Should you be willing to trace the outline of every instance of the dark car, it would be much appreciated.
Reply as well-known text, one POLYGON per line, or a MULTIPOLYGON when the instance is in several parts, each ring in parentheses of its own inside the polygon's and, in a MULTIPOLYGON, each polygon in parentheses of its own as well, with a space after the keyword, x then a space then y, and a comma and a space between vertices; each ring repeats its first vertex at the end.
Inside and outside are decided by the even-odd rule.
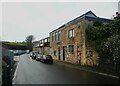
POLYGON ((38 56, 39 52, 35 51, 34 51, 30 53, 30 57, 32 57, 32 59, 36 59, 38 56))
POLYGON ((41 62, 48 63, 53 63, 53 59, 51 55, 43 55, 40 60, 41 62))
POLYGON ((42 57, 42 54, 39 53, 36 58, 37 61, 40 61, 42 57))

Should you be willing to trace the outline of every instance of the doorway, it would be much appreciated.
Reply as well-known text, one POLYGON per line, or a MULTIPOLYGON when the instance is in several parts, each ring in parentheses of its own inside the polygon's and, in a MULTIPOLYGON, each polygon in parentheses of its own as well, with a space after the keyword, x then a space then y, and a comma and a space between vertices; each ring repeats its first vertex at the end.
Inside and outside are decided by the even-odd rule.
POLYGON ((64 46, 63 47, 63 61, 65 61, 66 55, 66 48, 68 47, 64 46))
POLYGON ((60 53, 61 55, 60 51, 60 47, 58 47, 58 60, 61 60, 60 53))

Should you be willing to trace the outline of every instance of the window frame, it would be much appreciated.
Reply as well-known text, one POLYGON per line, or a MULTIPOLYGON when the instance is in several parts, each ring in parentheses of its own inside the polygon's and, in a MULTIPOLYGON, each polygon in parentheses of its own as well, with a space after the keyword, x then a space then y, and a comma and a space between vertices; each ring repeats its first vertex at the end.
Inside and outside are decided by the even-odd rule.
POLYGON ((58 41, 60 41, 61 37, 60 38, 61 34, 61 31, 58 31, 58 41))
POLYGON ((74 45, 68 45, 68 50, 70 53, 74 53, 74 52, 75 48, 74 50, 74 45))
POLYGON ((57 41, 57 32, 55 32, 55 40, 53 41, 57 41))
POLYGON ((55 38, 55 33, 52 33, 52 42, 54 42, 55 38))
POLYGON ((75 36, 75 30, 74 29, 70 29, 68 32, 68 38, 74 38, 75 36))

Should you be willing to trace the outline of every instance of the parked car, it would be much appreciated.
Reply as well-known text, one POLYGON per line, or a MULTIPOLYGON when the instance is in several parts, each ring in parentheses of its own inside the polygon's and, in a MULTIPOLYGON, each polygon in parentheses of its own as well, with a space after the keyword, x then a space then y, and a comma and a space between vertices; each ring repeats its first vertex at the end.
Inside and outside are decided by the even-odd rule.
POLYGON ((39 52, 35 51, 34 51, 30 53, 30 57, 32 57, 32 59, 36 59, 38 56, 39 52))
POLYGON ((26 53, 29 54, 31 52, 28 50, 26 50, 26 53))
POLYGON ((40 59, 41 62, 48 63, 53 63, 53 59, 51 55, 43 55, 40 59))
POLYGON ((40 61, 43 55, 39 53, 36 58, 37 61, 40 61))

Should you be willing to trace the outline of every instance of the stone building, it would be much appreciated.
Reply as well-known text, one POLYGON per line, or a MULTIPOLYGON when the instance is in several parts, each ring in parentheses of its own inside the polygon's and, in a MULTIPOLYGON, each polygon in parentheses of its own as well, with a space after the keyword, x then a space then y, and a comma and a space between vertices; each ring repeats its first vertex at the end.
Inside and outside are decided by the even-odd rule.
POLYGON ((33 51, 37 51, 42 54, 45 55, 51 54, 50 53, 50 40, 49 39, 51 38, 47 37, 38 41, 36 41, 32 44, 35 45, 33 47, 33 51))
POLYGON ((89 24, 93 24, 93 21, 98 21, 107 22, 111 21, 111 20, 103 18, 100 18, 95 15, 92 11, 88 11, 88 12, 78 17, 63 25, 55 30, 54 29, 51 33, 50 31, 50 45, 52 53, 52 56, 54 59, 68 62, 76 64, 87 65, 96 65, 100 64, 98 62, 99 55, 98 54, 93 48, 89 46, 89 42, 86 41, 86 37, 85 30, 89 24))
POLYGON ((39 51, 39 41, 34 41, 33 44, 33 51, 39 51))
POLYGON ((51 38, 47 37, 43 39, 41 39, 39 45, 40 43, 40 48, 39 52, 43 54, 44 55, 48 55, 50 52, 50 40, 49 39, 51 38))

